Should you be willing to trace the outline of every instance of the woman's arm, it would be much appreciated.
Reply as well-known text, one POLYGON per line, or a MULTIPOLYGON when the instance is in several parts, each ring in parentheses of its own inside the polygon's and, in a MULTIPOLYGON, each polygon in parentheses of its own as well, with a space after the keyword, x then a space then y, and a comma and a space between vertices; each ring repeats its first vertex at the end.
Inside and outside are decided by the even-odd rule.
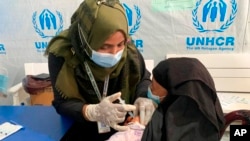
POLYGON ((59 73, 64 62, 64 58, 60 57, 56 57, 56 56, 50 53, 48 57, 48 64, 50 76, 51 81, 54 94, 54 99, 52 103, 56 110, 59 114, 68 116, 72 118, 76 121, 81 122, 85 122, 86 120, 84 119, 82 110, 85 103, 82 101, 78 99, 72 99, 74 98, 68 99, 66 99, 61 96, 55 87, 56 80, 59 73))

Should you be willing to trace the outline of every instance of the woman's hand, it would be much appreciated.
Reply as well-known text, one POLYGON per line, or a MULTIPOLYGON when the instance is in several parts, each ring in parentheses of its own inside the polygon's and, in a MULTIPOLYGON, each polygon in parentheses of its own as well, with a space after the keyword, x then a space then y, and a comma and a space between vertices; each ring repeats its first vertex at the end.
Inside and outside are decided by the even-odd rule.
POLYGON ((86 106, 84 113, 88 120, 93 121, 97 121, 107 125, 119 131, 124 131, 128 129, 128 127, 119 125, 117 124, 123 122, 128 111, 133 111, 137 108, 134 105, 126 104, 112 103, 115 101, 121 96, 121 92, 114 94, 105 98, 98 104, 90 104, 86 106))
POLYGON ((135 117, 139 115, 140 121, 141 124, 143 125, 147 125, 147 124, 151 118, 154 111, 157 106, 157 104, 152 101, 153 100, 146 98, 140 97, 138 98, 137 98, 134 104, 136 106, 136 110, 134 111, 134 115, 135 117))

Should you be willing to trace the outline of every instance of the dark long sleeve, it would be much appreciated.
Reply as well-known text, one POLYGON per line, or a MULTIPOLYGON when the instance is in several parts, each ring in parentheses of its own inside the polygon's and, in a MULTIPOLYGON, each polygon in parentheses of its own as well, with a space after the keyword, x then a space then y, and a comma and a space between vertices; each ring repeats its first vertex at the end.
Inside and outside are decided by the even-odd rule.
POLYGON ((85 103, 82 101, 78 99, 64 99, 55 88, 55 85, 58 74, 64 62, 64 59, 61 57, 57 57, 52 54, 49 54, 48 59, 49 71, 51 79, 54 95, 54 100, 52 103, 58 113, 64 115, 68 116, 74 120, 80 122, 82 122, 87 121, 83 118, 82 109, 82 108, 85 103))

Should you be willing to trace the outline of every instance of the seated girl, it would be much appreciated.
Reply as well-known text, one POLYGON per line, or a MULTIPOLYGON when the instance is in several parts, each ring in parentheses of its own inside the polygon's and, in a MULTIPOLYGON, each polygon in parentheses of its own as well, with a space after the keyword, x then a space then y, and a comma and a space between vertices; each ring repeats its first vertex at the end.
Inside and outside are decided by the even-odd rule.
POLYGON ((153 73, 154 78, 151 85, 152 97, 156 102, 160 100, 162 95, 158 96, 161 92, 158 91, 167 91, 166 96, 159 104, 146 128, 142 137, 142 141, 220 141, 220 131, 224 126, 224 117, 220 103, 216 93, 214 82, 210 74, 201 62, 194 58, 169 58, 169 59, 162 61, 154 68, 153 73))
POLYGON ((208 71, 200 61, 194 58, 171 58, 161 61, 153 70, 152 83, 148 90, 148 97, 155 101, 159 105, 153 114, 150 122, 145 127, 137 122, 132 121, 130 125, 135 125, 141 130, 136 130, 132 129, 124 132, 119 132, 112 136, 109 141, 115 141, 115 137, 119 137, 119 141, 140 141, 138 140, 147 141, 220 141, 220 131, 224 126, 224 118, 222 110, 216 91, 213 80, 208 71), (133 139, 134 136, 138 137, 133 139))

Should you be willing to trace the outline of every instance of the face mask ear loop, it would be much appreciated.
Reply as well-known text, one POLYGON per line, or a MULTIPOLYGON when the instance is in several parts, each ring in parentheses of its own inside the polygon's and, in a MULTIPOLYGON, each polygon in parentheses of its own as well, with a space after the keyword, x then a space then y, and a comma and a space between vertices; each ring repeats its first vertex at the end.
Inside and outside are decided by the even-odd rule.
POLYGON ((91 51, 92 49, 88 43, 83 33, 82 29, 79 24, 78 22, 78 31, 80 39, 82 46, 82 47, 88 56, 90 57, 89 53, 88 52, 84 46, 83 47, 84 43, 83 40, 84 40, 87 46, 91 51))

